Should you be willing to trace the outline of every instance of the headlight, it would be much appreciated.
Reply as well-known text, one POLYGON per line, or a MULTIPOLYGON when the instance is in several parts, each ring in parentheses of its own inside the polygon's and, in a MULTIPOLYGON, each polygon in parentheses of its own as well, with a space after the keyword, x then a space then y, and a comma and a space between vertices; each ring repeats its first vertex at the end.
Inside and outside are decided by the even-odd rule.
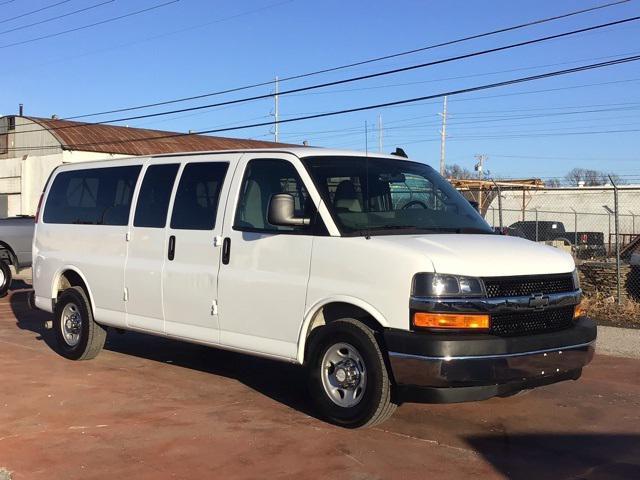
POLYGON ((482 296, 484 292, 482 281, 478 278, 454 275, 431 273, 419 273, 414 276, 412 296, 420 297, 475 296, 482 296))
POLYGON ((576 289, 576 290, 580 288, 580 282, 579 277, 578 270, 577 268, 572 272, 574 289, 576 289))

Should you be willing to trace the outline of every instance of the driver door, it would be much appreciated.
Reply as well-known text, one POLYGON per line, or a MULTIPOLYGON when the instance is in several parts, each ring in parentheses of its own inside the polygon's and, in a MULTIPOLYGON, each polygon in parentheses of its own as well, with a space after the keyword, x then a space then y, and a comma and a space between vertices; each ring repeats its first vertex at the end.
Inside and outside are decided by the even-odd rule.
POLYGON ((301 177, 309 178, 297 159, 285 154, 246 154, 241 161, 233 182, 226 210, 223 231, 225 245, 219 279, 219 305, 220 339, 222 344, 258 353, 287 358, 296 358, 299 329, 303 318, 314 234, 317 224, 296 227, 271 225, 267 220, 269 202, 272 194, 289 193, 294 197, 296 216, 317 218, 316 207, 301 177))

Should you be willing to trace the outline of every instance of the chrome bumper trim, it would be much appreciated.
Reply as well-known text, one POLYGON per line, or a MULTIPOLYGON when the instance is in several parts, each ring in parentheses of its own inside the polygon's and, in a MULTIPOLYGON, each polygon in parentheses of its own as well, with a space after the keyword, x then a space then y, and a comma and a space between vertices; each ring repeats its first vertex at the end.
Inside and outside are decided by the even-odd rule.
POLYGON ((389 352, 389 358, 396 384, 428 387, 452 387, 493 385, 526 380, 550 378, 581 369, 592 360, 595 349, 595 341, 586 343, 557 348, 509 354, 447 357, 433 357, 394 352, 389 352))

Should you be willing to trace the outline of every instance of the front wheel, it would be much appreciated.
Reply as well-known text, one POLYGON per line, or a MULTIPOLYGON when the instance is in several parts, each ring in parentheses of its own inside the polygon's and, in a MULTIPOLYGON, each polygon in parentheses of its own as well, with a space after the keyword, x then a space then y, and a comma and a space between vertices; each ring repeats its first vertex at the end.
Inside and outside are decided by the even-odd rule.
POLYGON ((12 279, 12 273, 9 265, 2 260, 0 260, 0 298, 6 296, 10 287, 12 279))
POLYGON ((94 358, 101 350, 106 340, 106 330, 95 322, 87 295, 81 287, 70 287, 60 294, 56 303, 54 313, 54 328, 57 342, 61 355, 71 360, 86 360, 94 358))
POLYGON ((310 339, 309 358, 309 387, 312 398, 322 416, 332 423, 349 428, 368 427, 381 423, 391 416, 397 406, 392 400, 392 385, 388 374, 383 355, 371 329, 362 323, 352 319, 341 319, 319 328, 310 339))

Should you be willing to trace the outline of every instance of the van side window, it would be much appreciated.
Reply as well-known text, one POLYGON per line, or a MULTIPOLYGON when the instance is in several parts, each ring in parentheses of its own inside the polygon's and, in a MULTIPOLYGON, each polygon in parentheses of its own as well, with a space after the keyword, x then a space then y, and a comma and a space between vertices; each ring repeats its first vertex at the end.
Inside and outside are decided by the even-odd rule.
POLYGON ((190 163, 186 165, 182 174, 175 198, 171 220, 171 228, 176 229, 205 230, 212 230, 215 225, 220 193, 229 164, 220 162, 204 162, 200 163, 190 163))
POLYGON ((234 227, 237 230, 262 231, 269 232, 304 230, 309 227, 274 226, 268 222, 268 209, 271 195, 281 193, 287 193, 293 195, 296 216, 315 216, 315 207, 306 189, 295 168, 290 162, 276 159, 256 159, 249 162, 245 171, 235 216, 234 227))
POLYGON ((140 191, 137 202, 134 220, 134 226, 141 227, 164 228, 166 223, 168 208, 172 190, 179 166, 179 164, 165 164, 161 165, 153 165, 147 168, 140 191))
POLYGON ((134 166, 99 168, 62 172, 56 176, 50 190, 45 207, 43 219, 45 223, 62 224, 119 225, 123 226, 128 224, 132 198, 135 185, 142 166, 134 166))

